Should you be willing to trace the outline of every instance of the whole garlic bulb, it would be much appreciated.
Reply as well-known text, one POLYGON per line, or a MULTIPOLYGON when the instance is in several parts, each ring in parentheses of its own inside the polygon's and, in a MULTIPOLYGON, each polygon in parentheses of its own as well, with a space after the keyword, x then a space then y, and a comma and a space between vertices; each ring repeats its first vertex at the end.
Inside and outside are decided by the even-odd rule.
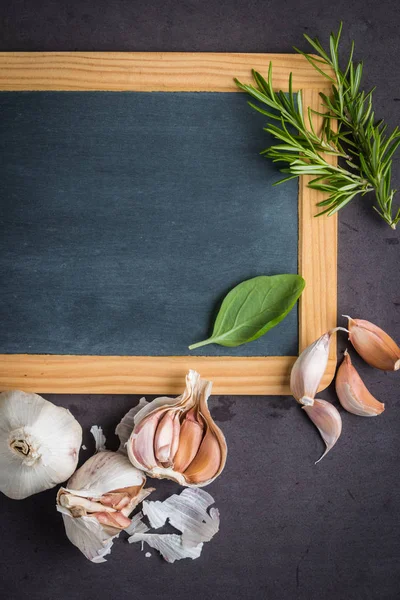
POLYGON ((0 394, 0 491, 9 497, 15 499, 22 499, 50 488, 68 479, 75 470, 82 440, 82 430, 80 425, 68 410, 57 406, 36 394, 19 391, 8 391, 0 394))
POLYGON ((128 456, 134 466, 145 471, 149 475, 156 478, 168 478, 188 487, 201 487, 209 484, 221 473, 225 465, 227 453, 226 441, 222 432, 212 419, 207 403, 213 383, 201 379, 198 373, 191 369, 186 378, 186 388, 182 395, 176 398, 160 397, 145 405, 134 417, 134 427, 127 443, 128 456))

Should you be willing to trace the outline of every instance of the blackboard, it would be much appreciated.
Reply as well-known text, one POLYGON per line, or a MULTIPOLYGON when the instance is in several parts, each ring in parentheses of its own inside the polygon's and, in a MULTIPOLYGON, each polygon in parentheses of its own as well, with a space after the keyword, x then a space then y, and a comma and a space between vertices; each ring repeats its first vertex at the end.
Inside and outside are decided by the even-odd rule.
MULTIPOLYGON (((0 151, 2 158, 0 173, 1 220, 0 255, 0 320, 9 324, 1 337, 0 348, 5 353, 128 355, 189 355, 188 345, 207 336, 218 301, 235 284, 258 274, 297 273, 297 181, 284 186, 271 186, 281 177, 278 167, 258 154, 271 140, 262 130, 266 118, 250 109, 243 94, 108 92, 4 92, 0 94, 0 151)), ((212 345, 199 349, 198 354, 251 356, 296 354, 298 346, 297 311, 293 310, 286 320, 254 343, 231 349, 212 345)))
MULTIPOLYGON (((253 276, 299 272, 299 194, 297 181, 274 187, 281 176, 278 166, 262 157, 259 152, 273 141, 263 129, 266 118, 248 107, 246 95, 224 91, 88 91, 1 91, 0 96, 0 285, 0 319, 7 324, 0 339, 0 355, 190 357, 188 345, 207 337, 223 296, 236 284, 253 276)), ((257 341, 233 349, 212 345, 196 350, 196 355, 210 357, 291 357, 297 354, 300 340, 298 312, 295 308, 282 323, 257 341)))

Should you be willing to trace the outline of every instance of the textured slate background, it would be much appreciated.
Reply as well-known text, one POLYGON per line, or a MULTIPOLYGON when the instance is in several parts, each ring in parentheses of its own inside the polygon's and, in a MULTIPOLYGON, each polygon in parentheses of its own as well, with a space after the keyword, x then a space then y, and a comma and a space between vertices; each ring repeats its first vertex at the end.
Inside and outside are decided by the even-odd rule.
MULTIPOLYGON (((264 133, 265 117, 250 108, 243 93, 148 93, 0 92, 0 155, 4 156, 0 168, 0 321, 8 321, 0 341, 0 353, 137 355, 189 355, 188 345, 207 338, 222 298, 235 284, 255 276, 297 272, 297 180, 273 188, 282 175, 276 165, 258 153, 274 141, 264 133)), ((298 346, 297 307, 269 334, 250 344, 233 349, 211 345, 198 350, 199 355, 296 355, 298 346)))
MULTIPOLYGON (((386 403, 387 411, 378 419, 363 419, 343 413, 343 432, 335 450, 316 466, 312 464, 322 450, 322 443, 313 427, 290 398, 255 397, 215 397, 212 402, 213 412, 227 436, 230 453, 225 473, 209 489, 222 513, 221 531, 196 561, 166 565, 153 554, 148 560, 138 548, 118 543, 106 566, 87 563, 63 536, 62 523, 55 511, 52 491, 19 503, 1 498, 2 592, 7 599, 94 598, 199 599, 316 600, 393 600, 398 597, 400 581, 399 554, 399 481, 398 477, 400 410, 398 406, 399 374, 377 372, 355 358, 355 363, 373 393, 386 403)), ((2 3, 0 50, 146 50, 289 52, 293 43, 305 49, 300 37, 304 31, 324 37, 343 18, 346 24, 345 49, 354 37, 358 55, 366 60, 365 88, 378 84, 375 96, 377 115, 384 115, 391 126, 399 122, 400 89, 398 71, 400 8, 396 0, 376 4, 370 0, 338 1, 329 6, 316 0, 291 1, 204 2, 70 2, 32 1, 2 3)), ((340 215, 339 240, 339 312, 374 320, 400 339, 399 236, 376 218, 367 199, 350 204, 340 215)), ((52 396, 53 401, 70 407, 86 429, 96 421, 111 431, 124 411, 137 401, 137 397, 52 396)), ((400 185, 400 170, 397 158, 395 170, 396 184, 400 185)), ((323 398, 335 401, 332 389, 322 393, 323 398)))

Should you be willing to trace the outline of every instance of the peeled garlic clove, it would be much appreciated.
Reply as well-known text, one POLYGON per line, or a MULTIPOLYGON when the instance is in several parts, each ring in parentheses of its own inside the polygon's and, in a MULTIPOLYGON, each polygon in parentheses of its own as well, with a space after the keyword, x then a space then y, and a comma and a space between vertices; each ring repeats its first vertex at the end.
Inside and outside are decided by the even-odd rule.
POLYGON ((195 409, 192 409, 187 412, 180 428, 179 446, 174 461, 174 469, 177 471, 182 472, 186 470, 195 457, 200 447, 202 441, 204 429, 204 423, 197 417, 195 409))
POLYGON ((300 404, 307 405, 312 405, 328 363, 329 352, 332 335, 339 330, 348 331, 340 326, 327 332, 304 350, 297 359, 291 371, 290 384, 291 393, 300 404))
POLYGON ((349 339, 357 352, 367 363, 374 367, 383 370, 397 371, 400 367, 400 348, 390 336, 380 328, 368 321, 359 319, 353 319, 345 314, 349 321, 348 325, 349 331, 349 339))
POLYGON ((337 395, 341 404, 347 411, 356 415, 369 417, 379 415, 384 411, 385 405, 374 398, 368 390, 352 364, 349 354, 346 349, 344 359, 339 368, 336 377, 336 389, 337 395))
POLYGON ((328 402, 319 399, 315 399, 313 405, 302 407, 306 412, 309 417, 318 429, 326 445, 326 450, 316 463, 318 463, 332 448, 334 446, 340 435, 342 430, 342 422, 340 414, 334 406, 328 402))
MULTIPOLYGON (((152 477, 173 479, 182 485, 197 487, 206 485, 215 479, 224 468, 227 452, 226 441, 221 431, 213 421, 207 405, 212 386, 211 382, 200 379, 199 374, 191 370, 186 379, 186 388, 182 395, 174 399, 166 397, 158 398, 146 405, 133 416, 134 427, 126 446, 129 457, 133 465, 143 470, 152 477), (157 463, 154 467, 144 459, 142 447, 149 448, 153 443, 154 457, 157 463), (142 425, 152 418, 157 425, 155 431, 142 425), (141 444, 138 444, 138 439, 142 432, 141 444)), ((122 422, 127 423, 125 417, 122 422)))
POLYGON ((90 458, 74 474, 69 480, 66 488, 61 487, 57 495, 57 510, 62 513, 67 536, 74 545, 78 547, 87 558, 94 562, 104 562, 104 556, 110 552, 113 540, 131 521, 128 517, 133 510, 152 490, 143 488, 146 480, 145 474, 133 466, 126 455, 119 452, 101 451, 90 458))
POLYGON ((15 499, 21 499, 53 487, 69 478, 76 468, 82 439, 82 430, 80 425, 68 410, 57 406, 36 394, 17 391, 0 393, 0 491, 9 497, 15 499))

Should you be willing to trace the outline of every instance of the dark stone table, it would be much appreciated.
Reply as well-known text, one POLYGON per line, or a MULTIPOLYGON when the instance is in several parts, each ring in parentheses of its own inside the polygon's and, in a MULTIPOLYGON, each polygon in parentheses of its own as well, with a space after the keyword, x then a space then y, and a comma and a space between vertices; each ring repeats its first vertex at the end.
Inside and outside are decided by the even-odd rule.
MULTIPOLYGON (((119 539, 106 565, 90 564, 65 538, 61 517, 54 511, 55 490, 18 502, 1 497, 1 596, 7 600, 94 599, 198 600, 202 599, 301 600, 391 600, 399 597, 400 582, 399 499, 400 486, 398 472, 400 437, 399 374, 373 371, 359 359, 355 363, 374 395, 386 403, 386 412, 377 419, 362 419, 343 412, 343 433, 336 447, 319 465, 314 465, 324 446, 317 432, 292 399, 276 397, 213 397, 212 412, 228 438, 229 457, 225 473, 209 488, 221 513, 221 529, 212 542, 205 545, 200 559, 167 564, 152 549, 150 559, 136 546, 119 539)), ((131 0, 58 2, 53 0, 5 0, 0 7, 0 50, 35 51, 97 50, 167 51, 290 52, 293 44, 305 49, 302 32, 325 38, 344 19, 344 50, 352 38, 356 40, 356 56, 365 59, 364 87, 379 86, 375 94, 376 113, 393 126, 399 122, 400 83, 398 66, 400 7, 398 1, 338 0, 330 4, 316 0, 179 1, 169 0, 141 2, 131 0)), ((339 216, 339 315, 344 313, 372 320, 400 339, 399 233, 389 229, 371 210, 369 198, 352 202, 339 216)), ((118 419, 139 397, 115 396, 46 396, 54 402, 70 408, 87 430, 94 423, 102 424, 114 445, 112 432, 118 419)), ((165 482, 158 497, 177 489, 175 485, 165 482)), ((395 183, 400 184, 399 158, 395 162, 395 183)), ((321 396, 336 403, 333 388, 321 396)), ((87 457, 94 446, 86 435, 87 457)))

